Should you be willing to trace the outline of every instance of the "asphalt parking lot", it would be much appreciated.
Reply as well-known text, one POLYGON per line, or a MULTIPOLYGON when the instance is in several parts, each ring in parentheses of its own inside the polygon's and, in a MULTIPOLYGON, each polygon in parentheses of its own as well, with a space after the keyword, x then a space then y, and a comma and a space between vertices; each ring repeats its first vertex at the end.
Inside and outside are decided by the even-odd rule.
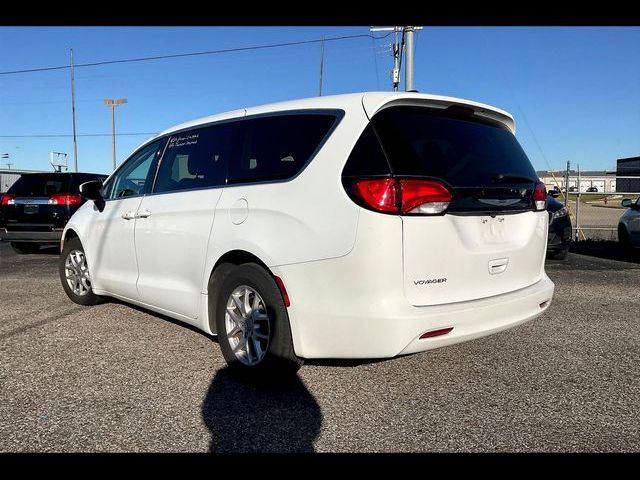
POLYGON ((475 451, 640 451, 640 265, 573 254, 565 261, 548 262, 547 271, 557 285, 553 304, 541 318, 497 335, 420 354, 377 362, 317 362, 303 366, 296 380, 275 386, 247 384, 229 375, 215 340, 161 316, 117 303, 82 308, 68 300, 58 283, 55 252, 18 256, 6 244, 0 243, 0 451, 375 451, 380 452, 475 451))

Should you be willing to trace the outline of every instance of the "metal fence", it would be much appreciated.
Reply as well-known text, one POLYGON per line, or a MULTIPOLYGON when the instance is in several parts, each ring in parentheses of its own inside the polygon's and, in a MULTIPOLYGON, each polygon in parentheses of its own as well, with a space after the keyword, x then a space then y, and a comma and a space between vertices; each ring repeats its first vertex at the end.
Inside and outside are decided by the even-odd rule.
POLYGON ((606 183, 602 182, 600 177, 578 176, 568 176, 568 182, 566 177, 556 185, 547 185, 547 189, 561 190, 557 200, 565 204, 569 212, 573 229, 573 239, 577 241, 590 239, 597 240, 612 240, 617 241, 617 229, 620 218, 626 210, 621 204, 622 200, 627 199, 635 200, 640 197, 640 176, 619 176, 606 183), (568 185, 568 191, 563 186, 568 185))

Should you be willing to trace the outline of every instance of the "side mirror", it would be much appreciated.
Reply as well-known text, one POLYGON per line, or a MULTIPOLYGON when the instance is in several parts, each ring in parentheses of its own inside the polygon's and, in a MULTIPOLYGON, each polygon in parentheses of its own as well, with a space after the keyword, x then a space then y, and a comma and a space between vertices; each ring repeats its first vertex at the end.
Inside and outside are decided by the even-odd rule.
POLYGON ((630 199, 623 199, 621 203, 621 206, 627 208, 629 208, 633 206, 633 201, 630 199))
POLYGON ((93 180, 81 184, 79 188, 82 195, 86 198, 93 201, 96 206, 101 213, 104 209, 105 203, 104 198, 102 194, 102 189, 103 185, 102 181, 98 180, 93 180))

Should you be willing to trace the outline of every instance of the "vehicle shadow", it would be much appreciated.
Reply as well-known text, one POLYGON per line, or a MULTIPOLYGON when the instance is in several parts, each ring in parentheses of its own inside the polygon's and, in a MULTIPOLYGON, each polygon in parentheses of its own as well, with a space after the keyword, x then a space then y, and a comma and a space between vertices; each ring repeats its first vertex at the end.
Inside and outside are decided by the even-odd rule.
POLYGON ((47 246, 42 246, 38 252, 36 252, 40 254, 55 255, 60 255, 60 249, 58 245, 45 245, 47 246))
POLYGON ((627 250, 622 247, 619 242, 606 240, 584 240, 586 241, 571 242, 570 248, 570 252, 585 255, 614 260, 629 262, 640 263, 640 250, 627 250))
POLYGON ((202 407, 202 417, 211 434, 210 452, 314 452, 314 441, 319 433, 322 421, 322 415, 319 405, 296 374, 280 379, 258 379, 241 376, 227 366, 218 372, 211 383, 202 407))

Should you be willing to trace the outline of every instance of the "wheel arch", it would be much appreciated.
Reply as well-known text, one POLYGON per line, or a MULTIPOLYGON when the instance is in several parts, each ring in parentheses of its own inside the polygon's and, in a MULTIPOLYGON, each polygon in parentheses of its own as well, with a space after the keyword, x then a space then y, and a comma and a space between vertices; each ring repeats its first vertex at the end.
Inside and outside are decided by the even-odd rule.
POLYGON ((206 307, 207 315, 207 323, 211 332, 215 334, 217 333, 215 318, 210 311, 212 295, 215 291, 216 284, 215 274, 222 265, 240 265, 248 263, 255 263, 259 265, 271 276, 275 278, 274 273, 260 257, 246 250, 239 249, 235 249, 226 252, 220 256, 209 273, 206 288, 206 293, 209 300, 206 307))
POLYGON ((65 242, 73 238, 79 238, 79 236, 77 232, 72 228, 68 228, 65 232, 61 240, 60 249, 61 253, 65 245, 64 244, 65 242))

